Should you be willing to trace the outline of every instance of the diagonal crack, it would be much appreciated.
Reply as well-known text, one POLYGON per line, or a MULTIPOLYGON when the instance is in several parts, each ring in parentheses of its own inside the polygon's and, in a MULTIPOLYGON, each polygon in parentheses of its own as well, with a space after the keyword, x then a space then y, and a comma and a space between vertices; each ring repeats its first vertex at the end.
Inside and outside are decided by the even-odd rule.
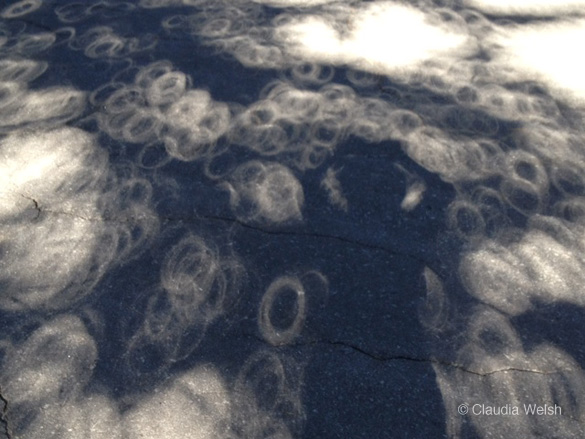
MULTIPOLYGON (((307 231, 275 230, 245 223, 236 218, 211 215, 198 215, 193 217, 177 216, 163 216, 159 219, 170 222, 179 221, 187 223, 202 221, 215 221, 232 224, 243 228, 256 231, 265 234, 277 236, 306 237, 333 240, 349 244, 376 251, 381 251, 394 256, 406 257, 411 259, 424 265, 432 264, 419 256, 395 250, 385 246, 373 244, 337 235, 307 231)), ((41 209, 40 205, 37 200, 23 194, 19 194, 23 197, 33 202, 34 206, 38 213, 36 219, 40 216, 41 212, 57 215, 65 215, 86 221, 97 222, 111 222, 123 224, 130 222, 131 218, 104 217, 88 217, 76 214, 73 212, 52 210, 45 208, 41 209)))
MULTIPOLYGON (((308 231, 308 232, 299 231, 273 230, 245 223, 235 218, 216 216, 209 216, 205 215, 198 218, 213 221, 219 221, 226 222, 240 226, 240 227, 256 231, 266 234, 278 236, 292 236, 309 237, 334 240, 354 245, 372 250, 385 252, 393 256, 400 256, 412 259, 422 264, 429 265, 429 262, 424 260, 416 255, 398 251, 388 247, 369 243, 337 235, 322 233, 308 231)), ((169 220, 186 220, 182 218, 172 218, 169 220)))

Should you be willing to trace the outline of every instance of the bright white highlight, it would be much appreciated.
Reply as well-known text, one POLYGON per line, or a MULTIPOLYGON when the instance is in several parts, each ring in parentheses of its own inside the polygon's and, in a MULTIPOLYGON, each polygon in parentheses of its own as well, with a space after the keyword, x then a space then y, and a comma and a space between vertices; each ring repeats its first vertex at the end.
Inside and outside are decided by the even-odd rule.
POLYGON ((585 0, 562 0, 558 1, 544 0, 465 0, 466 6, 478 9, 486 13, 500 15, 518 15, 549 16, 563 14, 572 12, 581 13, 585 11, 585 0))
POLYGON ((131 410, 125 414, 124 419, 128 439, 153 439, 163 437, 177 439, 183 438, 208 439, 222 436, 229 420, 230 410, 230 395, 220 375, 212 369, 200 367, 189 371, 175 378, 168 384, 156 389, 154 393, 145 397, 131 410), (161 418, 162 422, 154 421, 161 418))
POLYGON ((582 43, 585 39, 585 20, 579 20, 517 27, 512 29, 507 29, 494 39, 501 49, 495 52, 497 63, 513 65, 515 71, 520 71, 520 75, 543 81, 552 88, 566 97, 572 97, 575 93, 581 100, 585 99, 585 66, 580 55, 582 51, 582 43))
POLYGON ((290 52, 306 60, 338 64, 347 64, 370 71, 382 73, 398 73, 419 67, 422 62, 440 57, 464 56, 475 48, 467 35, 455 27, 440 27, 429 23, 425 14, 418 10, 410 7, 387 2, 368 4, 364 7, 345 10, 342 18, 350 22, 343 26, 344 30, 342 34, 333 26, 332 21, 320 15, 309 16, 294 20, 277 28, 277 35, 290 52))
POLYGON ((105 226, 88 220, 99 216, 97 207, 99 187, 108 159, 96 149, 92 138, 82 130, 64 128, 50 132, 33 134, 13 134, 0 143, 0 197, 3 201, 0 210, 0 220, 5 232, 0 239, 5 252, 0 264, 0 281, 6 286, 0 299, 0 308, 15 310, 46 308, 59 309, 91 291, 91 285, 100 278, 108 257, 108 250, 99 256, 95 253, 105 232, 105 226))

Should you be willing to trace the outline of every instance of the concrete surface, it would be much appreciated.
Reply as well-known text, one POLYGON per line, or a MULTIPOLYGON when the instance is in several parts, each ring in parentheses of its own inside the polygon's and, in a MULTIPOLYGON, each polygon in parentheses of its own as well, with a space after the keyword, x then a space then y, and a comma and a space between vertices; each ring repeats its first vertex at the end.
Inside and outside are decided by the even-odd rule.
POLYGON ((585 434, 585 345, 581 336, 585 303, 585 152, 583 64, 579 62, 585 20, 581 2, 506 2, 470 0, 399 2, 377 1, 146 0, 73 2, 24 0, 0 8, 0 435, 9 439, 166 438, 582 438, 585 434))

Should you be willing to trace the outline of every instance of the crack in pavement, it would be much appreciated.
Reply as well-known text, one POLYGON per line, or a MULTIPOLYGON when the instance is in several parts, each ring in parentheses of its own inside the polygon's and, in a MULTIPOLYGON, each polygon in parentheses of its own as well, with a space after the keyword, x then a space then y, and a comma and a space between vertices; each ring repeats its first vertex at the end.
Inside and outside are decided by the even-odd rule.
POLYGON ((30 201, 34 204, 34 208, 37 212, 37 214, 35 218, 34 217, 35 220, 38 219, 41 213, 41 209, 38 203, 34 198, 27 196, 23 194, 18 194, 22 197, 30 201))
MULTIPOLYGON (((466 367, 465 365, 438 358, 423 358, 414 356, 402 355, 386 355, 374 354, 360 347, 350 343, 342 341, 334 341, 321 339, 305 342, 284 345, 281 347, 302 347, 319 345, 326 344, 324 345, 339 346, 348 348, 362 355, 364 355, 376 361, 384 362, 399 361, 404 361, 422 363, 428 363, 434 365, 438 365, 457 369, 470 374, 485 377, 499 373, 514 372, 520 372, 537 374, 542 375, 552 375, 564 372, 575 372, 574 370, 568 369, 563 369, 547 371, 535 369, 528 369, 513 367, 509 367, 483 372, 466 367)), ((262 343, 267 344, 264 339, 256 335, 244 334, 245 336, 254 338, 262 343)))
POLYGON ((0 400, 3 404, 3 406, 2 410, 0 414, 0 422, 3 424, 7 439, 13 439, 12 434, 9 422, 7 415, 9 405, 8 401, 4 396, 2 392, 2 388, 0 385, 0 400))
POLYGON ((105 216, 93 217, 89 217, 77 214, 75 212, 65 211, 52 210, 47 208, 41 208, 41 206, 37 200, 29 196, 22 194, 18 194, 26 199, 30 201, 34 204, 34 208, 37 212, 37 216, 33 219, 37 220, 42 213, 57 215, 62 215, 67 216, 85 221, 92 222, 112 222, 120 224, 126 224, 131 222, 135 217, 131 216, 124 218, 109 217, 105 216))
MULTIPOLYGON (((236 218, 210 215, 201 215, 192 217, 170 216, 163 216, 156 218, 167 222, 181 221, 187 223, 201 221, 217 221, 239 226, 243 228, 253 230, 262 233, 277 236, 289 236, 308 237, 334 240, 372 250, 385 252, 393 256, 400 256, 409 258, 424 265, 429 265, 429 262, 416 255, 398 251, 391 248, 348 238, 342 236, 316 232, 310 232, 273 230, 245 223, 236 218)), ((33 202, 37 213, 36 220, 42 212, 57 215, 64 215, 92 222, 112 222, 122 224, 130 223, 135 218, 131 216, 126 218, 108 217, 86 217, 72 212, 51 210, 46 208, 41 208, 37 200, 23 194, 19 194, 23 197, 33 202)))
POLYGON ((392 361, 405 361, 434 364, 458 369, 471 374, 484 377, 499 373, 512 372, 522 372, 546 375, 556 374, 562 372, 575 372, 571 370, 561 370, 545 371, 534 369, 527 369, 512 367, 503 368, 485 372, 481 372, 477 370, 471 369, 461 364, 437 358, 425 358, 403 355, 392 355, 388 356, 371 353, 358 346, 346 342, 340 341, 320 340, 310 344, 326 344, 347 347, 374 360, 383 362, 392 361))
POLYGON ((241 226, 241 227, 272 235, 283 236, 295 236, 310 237, 335 240, 346 243, 373 250, 380 251, 396 256, 405 256, 423 264, 428 265, 428 262, 417 256, 408 253, 400 252, 384 246, 372 244, 365 242, 341 236, 315 232, 286 231, 278 230, 272 230, 248 224, 245 223, 235 218, 216 216, 201 216, 200 219, 222 221, 227 222, 241 226))

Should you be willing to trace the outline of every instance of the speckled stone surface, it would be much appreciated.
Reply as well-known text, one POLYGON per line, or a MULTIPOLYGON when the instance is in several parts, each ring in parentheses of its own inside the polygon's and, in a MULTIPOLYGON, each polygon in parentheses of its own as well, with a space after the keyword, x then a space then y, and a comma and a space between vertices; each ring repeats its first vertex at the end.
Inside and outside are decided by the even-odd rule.
POLYGON ((82 2, 25 0, 0 6, 0 437, 10 439, 267 438, 582 438, 585 434, 585 345, 581 334, 585 302, 585 151, 583 67, 576 60, 585 27, 580 1, 543 4, 465 0, 421 0, 416 2, 301 0, 159 0, 82 2))

